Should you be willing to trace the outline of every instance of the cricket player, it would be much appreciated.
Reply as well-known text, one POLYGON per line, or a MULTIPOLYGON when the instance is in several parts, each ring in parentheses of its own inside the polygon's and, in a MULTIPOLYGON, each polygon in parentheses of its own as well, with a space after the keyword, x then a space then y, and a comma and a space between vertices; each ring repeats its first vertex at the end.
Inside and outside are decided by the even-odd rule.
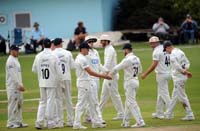
MULTIPOLYGON (((124 116, 124 111, 120 95, 118 91, 118 84, 119 74, 117 73, 118 74, 114 75, 112 80, 104 80, 103 83, 102 90, 101 94, 100 107, 101 112, 103 112, 103 110, 107 101, 108 101, 109 97, 111 97, 112 101, 117 112, 117 116, 112 119, 115 120, 122 120, 124 116)), ((104 53, 104 67, 106 70, 106 72, 108 72, 112 70, 113 68, 117 63, 117 55, 115 50, 111 44, 111 40, 109 36, 105 34, 102 34, 100 38, 101 45, 105 48, 104 53)))
POLYGON ((164 104, 166 108, 164 109, 169 109, 170 99, 168 87, 168 83, 171 78, 170 67, 170 57, 168 53, 163 52, 163 45, 160 45, 159 37, 153 36, 149 39, 149 43, 151 47, 151 48, 153 48, 152 60, 153 58, 152 64, 141 76, 142 79, 144 79, 155 69, 157 85, 157 98, 156 113, 152 113, 153 118, 165 119, 164 118, 164 114, 163 110, 164 104))
POLYGON ((73 126, 73 129, 85 129, 88 127, 82 126, 81 121, 81 117, 85 108, 85 107, 88 102, 90 107, 91 105, 90 115, 91 113, 92 121, 92 128, 101 128, 105 127, 105 125, 101 123, 101 122, 98 117, 96 112, 95 111, 95 103, 96 103, 92 96, 91 86, 90 81, 90 75, 97 77, 108 79, 111 79, 111 77, 105 74, 101 74, 93 71, 94 70, 91 70, 88 59, 87 59, 86 55, 88 55, 89 50, 89 46, 88 44, 84 42, 79 46, 80 52, 77 56, 75 60, 76 68, 77 85, 78 91, 78 100, 76 105, 75 114, 75 118, 73 126))
POLYGON ((173 47, 171 42, 169 41, 165 41, 164 44, 164 50, 162 51, 165 51, 170 54, 170 61, 172 68, 172 76, 174 84, 174 86, 172 96, 172 100, 171 100, 169 108, 167 110, 166 115, 166 119, 172 119, 173 117, 173 111, 176 105, 177 101, 180 101, 185 109, 186 115, 182 120, 194 120, 195 118, 191 108, 190 103, 188 99, 187 95, 185 91, 185 86, 187 79, 192 77, 192 72, 191 74, 188 70, 190 65, 190 63, 188 59, 185 55, 183 51, 177 48, 175 48, 173 47))
POLYGON ((60 38, 55 38, 53 42, 55 48, 53 51, 57 56, 59 58, 61 65, 63 77, 63 79, 58 82, 58 86, 56 90, 56 111, 58 119, 57 123, 59 128, 64 127, 63 109, 63 93, 64 95, 64 102, 66 103, 67 119, 67 126, 73 127, 74 118, 73 111, 73 107, 71 95, 71 69, 75 68, 75 65, 73 57, 71 53, 71 52, 68 51, 62 48, 62 44, 63 40, 60 38))
POLYGON ((19 128, 26 127, 29 125, 22 123, 22 115, 23 97, 22 92, 26 91, 25 90, 24 86, 22 81, 21 68, 20 64, 18 60, 19 50, 20 48, 15 45, 11 45, 10 50, 10 54, 7 60, 6 65, 6 86, 8 102, 8 115, 7 128, 19 128))
MULTIPOLYGON (((87 56, 88 60, 89 60, 90 68, 96 72, 101 72, 99 71, 105 72, 105 70, 101 64, 101 62, 99 54, 97 50, 93 48, 93 45, 97 40, 98 39, 92 36, 86 36, 85 41, 89 46, 90 47, 89 52, 87 56)), ((99 105, 98 93, 100 82, 98 77, 90 76, 91 80, 90 82, 91 84, 91 88, 93 99, 94 99, 96 103, 95 104, 96 108, 95 108, 99 118, 102 122, 103 123, 105 124, 105 122, 102 118, 102 116, 99 105)), ((89 113, 90 112, 88 111, 92 109, 88 109, 87 108, 85 118, 85 122, 91 122, 91 118, 89 113)))
POLYGON ((136 101, 136 94, 139 87, 139 83, 138 76, 142 71, 142 67, 139 58, 133 54, 131 44, 125 44, 123 48, 125 57, 119 64, 114 67, 110 73, 112 74, 117 73, 120 69, 124 69, 124 86, 126 98, 125 105, 125 112, 123 120, 122 127, 129 127, 130 125, 130 115, 132 114, 136 121, 136 124, 132 125, 133 128, 141 127, 145 126, 145 123, 143 119, 141 114, 140 109, 136 101))
POLYGON ((51 42, 50 40, 46 38, 43 42, 44 50, 38 54, 36 56, 32 67, 32 71, 38 75, 38 78, 40 90, 40 97, 38 110, 37 115, 37 119, 35 125, 36 128, 38 129, 42 129, 42 121, 43 123, 46 117, 47 122, 47 126, 50 130, 51 129, 56 127, 56 124, 54 120, 54 107, 56 92, 57 84, 60 79, 62 79, 63 74, 62 73, 60 62, 58 58, 55 54, 53 54, 50 48, 51 46, 51 42))

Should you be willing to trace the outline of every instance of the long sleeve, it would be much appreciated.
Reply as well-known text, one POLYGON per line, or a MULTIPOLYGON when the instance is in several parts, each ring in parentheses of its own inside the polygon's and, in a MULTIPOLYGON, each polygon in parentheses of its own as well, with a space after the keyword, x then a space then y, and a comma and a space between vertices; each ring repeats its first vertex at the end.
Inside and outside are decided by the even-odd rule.
POLYGON ((169 30, 169 28, 168 24, 164 23, 163 25, 166 30, 169 30))
POLYGON ((70 54, 70 67, 71 69, 75 69, 75 62, 71 53, 70 54))
POLYGON ((124 58, 122 61, 111 70, 110 74, 112 74, 112 75, 117 73, 118 71, 126 66, 126 62, 128 64, 124 58))
POLYGON ((10 77, 12 81, 13 82, 18 84, 16 85, 23 85, 21 76, 21 71, 19 72, 18 70, 22 70, 20 69, 16 69, 19 67, 16 67, 15 63, 13 67, 9 66, 12 67, 8 69, 9 75, 10 73, 10 77))
POLYGON ((158 29, 160 25, 157 23, 155 23, 152 28, 152 29, 155 33, 158 29))
POLYGON ((38 72, 37 67, 38 63, 37 58, 37 56, 36 56, 32 66, 32 72, 37 73, 38 72))
POLYGON ((184 69, 182 67, 178 62, 175 56, 170 56, 170 63, 173 69, 177 70, 178 72, 182 73, 184 69))
POLYGON ((19 64, 18 60, 16 60, 10 56, 7 61, 6 66, 6 85, 9 89, 13 88, 11 89, 16 89, 16 85, 19 86, 19 85, 23 85, 22 80, 21 69, 20 62, 19 64))
POLYGON ((190 63, 187 57, 183 54, 182 59, 182 66, 181 64, 182 68, 187 69, 189 69, 190 65, 190 63))
POLYGON ((139 74, 142 73, 143 70, 142 67, 140 59, 138 57, 139 65, 139 72, 138 70, 139 74))
POLYGON ((104 66, 107 72, 108 71, 109 71, 112 61, 112 57, 113 57, 111 52, 110 52, 105 56, 104 60, 105 58, 104 66))
POLYGON ((55 61, 55 64, 56 72, 59 80, 60 78, 60 80, 63 79, 64 75, 63 76, 62 70, 61 63, 58 57, 56 56, 54 57, 55 61))

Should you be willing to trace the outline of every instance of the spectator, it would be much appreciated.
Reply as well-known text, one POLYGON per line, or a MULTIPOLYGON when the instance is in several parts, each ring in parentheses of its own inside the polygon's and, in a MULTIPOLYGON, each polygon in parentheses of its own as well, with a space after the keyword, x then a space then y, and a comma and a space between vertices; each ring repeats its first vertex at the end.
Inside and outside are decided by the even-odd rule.
POLYGON ((76 27, 74 33, 75 47, 78 49, 79 46, 84 40, 87 35, 86 28, 84 26, 83 22, 79 21, 81 22, 78 22, 78 27, 76 27))
POLYGON ((152 28, 155 35, 157 36, 162 40, 166 40, 168 37, 169 31, 168 33, 170 26, 169 28, 168 24, 165 23, 163 18, 161 17, 159 17, 158 20, 158 22, 154 24, 152 28))
POLYGON ((185 20, 181 25, 181 35, 182 33, 184 38, 183 42, 186 43, 184 42, 189 42, 189 37, 191 40, 193 44, 194 42, 194 36, 197 29, 197 22, 193 20, 191 16, 188 14, 187 15, 185 20))
POLYGON ((39 29, 39 25, 36 21, 33 26, 34 28, 31 33, 31 44, 33 44, 34 49, 34 53, 36 53, 36 49, 40 44, 42 46, 43 39, 45 38, 44 35, 44 33, 42 29, 40 27, 39 29))
POLYGON ((5 39, 1 34, 0 37, 0 52, 3 52, 6 56, 6 43, 5 39))

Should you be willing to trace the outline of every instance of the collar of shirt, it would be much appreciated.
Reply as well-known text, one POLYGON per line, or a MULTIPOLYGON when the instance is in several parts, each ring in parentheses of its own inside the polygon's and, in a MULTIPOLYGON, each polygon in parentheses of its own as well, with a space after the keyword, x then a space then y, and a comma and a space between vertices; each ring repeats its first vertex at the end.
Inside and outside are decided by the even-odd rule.
POLYGON ((46 52, 53 51, 49 48, 44 48, 44 50, 42 51, 46 52))
POLYGON ((15 57, 12 55, 9 56, 13 59, 19 60, 18 59, 18 57, 15 57))
POLYGON ((59 48, 55 48, 54 52, 55 51, 57 50, 58 51, 62 49, 60 46, 59 48))
POLYGON ((107 48, 113 45, 109 44, 104 47, 107 48))
POLYGON ((126 58, 130 56, 134 55, 132 51, 131 53, 129 53, 124 57, 126 58))

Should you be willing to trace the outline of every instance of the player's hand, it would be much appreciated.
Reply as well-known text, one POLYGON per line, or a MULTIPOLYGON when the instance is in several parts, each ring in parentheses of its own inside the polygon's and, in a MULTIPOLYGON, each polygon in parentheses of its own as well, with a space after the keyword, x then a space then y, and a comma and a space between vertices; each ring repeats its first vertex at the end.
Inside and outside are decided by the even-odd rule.
POLYGON ((110 80, 112 80, 112 77, 107 74, 106 74, 104 78, 110 80))
POLYGON ((186 74, 188 78, 192 78, 192 73, 188 72, 186 73, 188 74, 186 74))
POLYGON ((189 78, 192 78, 192 74, 187 74, 188 79, 189 78))
POLYGON ((144 73, 142 73, 141 76, 142 79, 145 79, 147 75, 144 73))
POLYGON ((183 73, 185 76, 186 74, 188 78, 192 78, 192 73, 186 70, 184 70, 183 73))
POLYGON ((20 92, 24 92, 25 90, 24 86, 20 85, 18 88, 18 89, 20 92))

